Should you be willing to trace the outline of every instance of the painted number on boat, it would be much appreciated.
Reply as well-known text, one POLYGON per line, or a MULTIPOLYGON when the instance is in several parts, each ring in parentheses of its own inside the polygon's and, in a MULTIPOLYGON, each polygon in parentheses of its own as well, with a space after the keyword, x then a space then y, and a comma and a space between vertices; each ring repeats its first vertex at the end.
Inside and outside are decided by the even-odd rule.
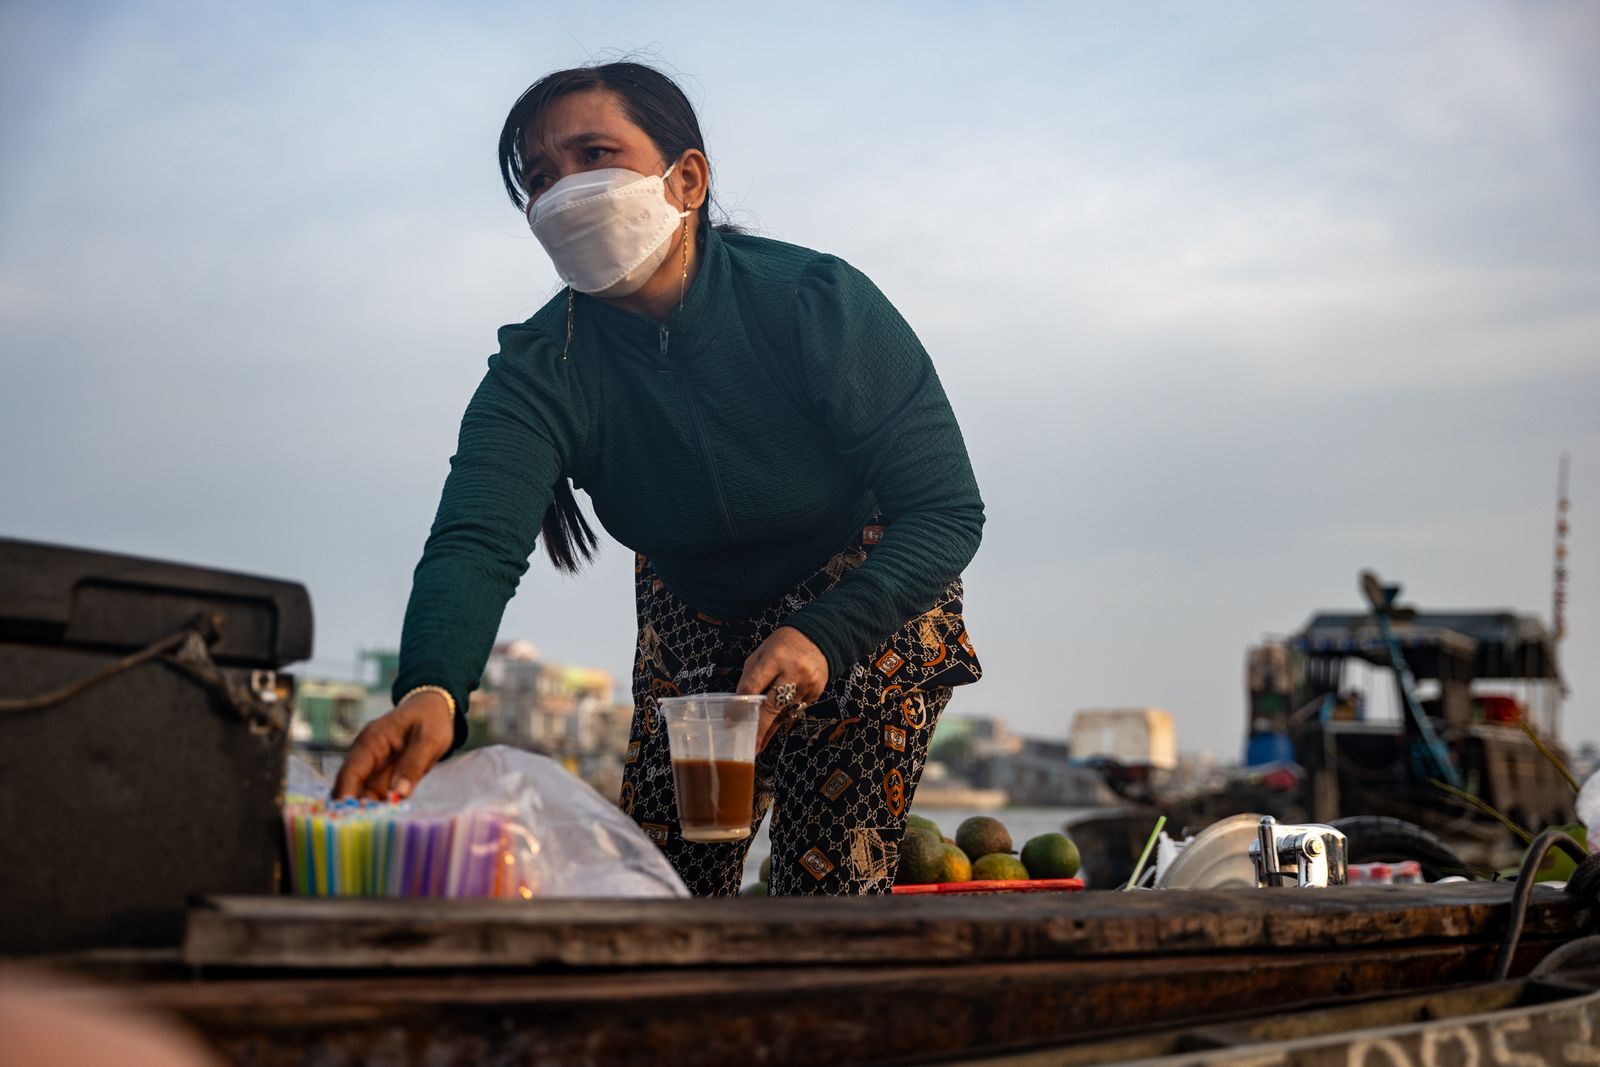
POLYGON ((1543 1067, 1549 1065, 1600 1067, 1600 993, 1564 1005, 1534 1007, 1482 1016, 1466 1021, 1388 1027, 1333 1039, 1326 1038, 1211 1052, 1181 1062, 1231 1067, 1543 1067))

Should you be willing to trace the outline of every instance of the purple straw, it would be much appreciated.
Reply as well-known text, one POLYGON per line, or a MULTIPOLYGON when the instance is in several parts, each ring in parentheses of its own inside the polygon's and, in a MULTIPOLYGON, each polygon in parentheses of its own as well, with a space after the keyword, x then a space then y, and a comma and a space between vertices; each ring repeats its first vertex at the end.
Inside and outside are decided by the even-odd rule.
POLYGON ((451 835, 453 820, 447 817, 436 822, 432 828, 434 865, 432 873, 431 896, 440 897, 446 895, 447 881, 451 847, 451 835))
POLYGON ((422 880, 418 896, 439 897, 443 870, 448 860, 447 854, 441 847, 440 824, 436 821, 431 820, 422 824, 420 828, 424 841, 424 862, 422 872, 422 880))
POLYGON ((407 871, 406 875, 404 896, 414 897, 423 895, 424 877, 426 857, 424 846, 425 842, 421 827, 414 821, 408 821, 406 828, 407 871))
POLYGON ((435 839, 434 828, 431 824, 419 823, 418 831, 421 836, 422 858, 418 896, 433 896, 432 890, 435 861, 435 839))
POLYGON ((498 859, 498 842, 500 834, 500 823, 499 818, 484 812, 477 818, 468 859, 468 871, 464 896, 489 897, 493 884, 494 866, 498 859))

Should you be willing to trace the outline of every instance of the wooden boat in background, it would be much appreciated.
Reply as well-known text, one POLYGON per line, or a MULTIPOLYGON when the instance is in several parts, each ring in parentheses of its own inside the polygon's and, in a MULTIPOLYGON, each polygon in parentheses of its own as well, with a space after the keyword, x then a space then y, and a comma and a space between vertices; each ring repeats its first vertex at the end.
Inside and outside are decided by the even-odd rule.
POLYGON ((1176 837, 1242 812, 1269 814, 1282 822, 1333 824, 1348 835, 1352 863, 1451 854, 1457 863, 1497 869, 1516 864, 1526 842, 1479 808, 1494 808, 1530 833, 1574 822, 1574 790, 1557 762, 1568 760, 1559 740, 1564 683, 1559 666, 1559 627, 1551 630, 1539 618, 1507 609, 1422 611, 1398 601, 1401 588, 1364 571, 1360 581, 1368 612, 1318 611, 1295 633, 1248 650, 1246 765, 1218 784, 1185 793, 1156 773, 1111 762, 1100 767, 1106 783, 1125 804, 1074 813, 1065 828, 1085 856, 1086 881, 1095 888, 1121 884, 1160 816, 1176 837), (1363 711, 1392 687, 1398 717, 1375 718, 1363 711), (1376 818, 1398 818, 1410 824, 1407 842, 1376 818))

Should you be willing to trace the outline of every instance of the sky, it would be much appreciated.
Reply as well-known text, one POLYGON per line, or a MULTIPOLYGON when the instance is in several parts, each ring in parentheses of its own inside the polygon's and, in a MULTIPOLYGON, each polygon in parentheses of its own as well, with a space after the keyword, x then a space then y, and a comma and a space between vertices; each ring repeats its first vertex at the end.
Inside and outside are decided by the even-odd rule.
MULTIPOLYGON (((494 145, 510 102, 546 71, 636 53, 678 77, 701 113, 720 204, 747 230, 841 255, 875 279, 920 334, 952 399, 987 503, 985 542, 966 575, 968 624, 987 677, 956 695, 950 714, 998 714, 1020 733, 1061 738, 1076 708, 1160 706, 1174 713, 1181 748, 1235 758, 1243 745, 1245 649, 1323 609, 1358 608, 1357 572, 1372 567, 1425 608, 1509 607, 1549 617, 1558 455, 1573 457, 1565 737, 1600 739, 1600 66, 1600 6, 1585 2, 860 4, 750 5, 40 3, 0 4, 0 519, 0 533, 295 579, 311 590, 318 636, 308 675, 349 676, 360 647, 393 645, 463 411, 503 323, 521 321, 559 290, 553 269, 500 188, 494 145)), ((582 578, 557 577, 540 552, 505 616, 501 636, 530 638, 548 658, 627 672, 633 643, 630 552, 611 542, 582 578)))

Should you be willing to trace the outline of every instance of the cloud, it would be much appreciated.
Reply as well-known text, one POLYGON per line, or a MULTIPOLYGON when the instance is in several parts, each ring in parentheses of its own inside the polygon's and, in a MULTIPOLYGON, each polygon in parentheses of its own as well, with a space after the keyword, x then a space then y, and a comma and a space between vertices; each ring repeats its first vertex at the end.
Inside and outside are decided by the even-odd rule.
MULTIPOLYGON (((1581 502, 1600 498, 1593 338, 1600 335, 1600 78, 1588 54, 1600 16, 1586 5, 1332 6, 1294 13, 1252 5, 811 7, 796 15, 742 9, 689 20, 651 5, 550 15, 504 4, 446 16, 425 6, 241 9, 131 4, 84 17, 5 8, 0 69, 30 104, 0 127, 0 476, 4 531, 281 574, 307 581, 317 604, 320 665, 346 664, 359 643, 391 643, 464 407, 501 323, 522 319, 555 290, 554 275, 501 193, 492 150, 506 106, 534 76, 596 50, 658 46, 700 105, 724 203, 770 235, 839 253, 869 272, 919 330, 957 407, 991 511, 985 546, 969 577, 971 622, 990 671, 955 707, 1004 713, 1021 729, 1059 736, 1072 706, 1154 702, 1179 712, 1185 746, 1233 749, 1241 726, 1238 668, 1245 644, 1325 606, 1352 603, 1355 570, 1378 564, 1434 605, 1494 601, 1537 611, 1548 599, 1550 484, 1556 452, 1576 451, 1573 647, 1593 647, 1600 595, 1583 568, 1600 543, 1581 502)), ((560 580, 538 561, 503 625, 554 655, 623 669, 631 636, 628 554, 613 545, 592 577, 560 580)), ((1575 691, 1600 683, 1574 654, 1575 691)))

